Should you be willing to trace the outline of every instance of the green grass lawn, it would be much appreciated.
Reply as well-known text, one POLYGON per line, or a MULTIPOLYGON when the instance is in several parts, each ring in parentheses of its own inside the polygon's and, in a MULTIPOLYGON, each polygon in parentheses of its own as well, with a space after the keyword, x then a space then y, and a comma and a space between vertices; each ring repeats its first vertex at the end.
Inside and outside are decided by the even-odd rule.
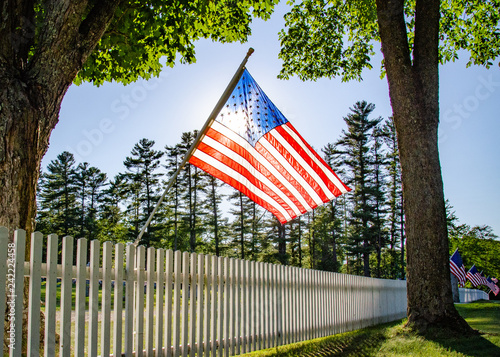
POLYGON ((301 356, 378 356, 382 357, 401 356, 472 356, 477 357, 500 356, 500 301, 481 301, 474 303, 457 305, 458 311, 474 329, 480 331, 481 335, 469 337, 447 335, 437 330, 430 331, 425 338, 410 332, 404 329, 405 320, 323 338, 256 352, 243 356, 249 357, 278 356, 282 357, 301 356))

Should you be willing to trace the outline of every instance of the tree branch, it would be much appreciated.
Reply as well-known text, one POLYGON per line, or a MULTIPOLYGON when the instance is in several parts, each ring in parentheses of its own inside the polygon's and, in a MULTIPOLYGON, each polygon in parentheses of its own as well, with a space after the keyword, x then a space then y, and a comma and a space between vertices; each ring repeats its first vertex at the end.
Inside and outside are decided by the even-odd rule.
POLYGON ((81 38, 82 65, 94 49, 96 45, 101 38, 111 22, 118 6, 122 0, 101 0, 96 3, 80 26, 79 31, 81 38))
POLYGON ((29 0, 25 1, 19 0, 2 0, 0 3, 0 56, 2 61, 13 64, 15 68, 22 69, 26 66, 30 49, 34 42, 35 34, 35 21, 34 0, 29 0))

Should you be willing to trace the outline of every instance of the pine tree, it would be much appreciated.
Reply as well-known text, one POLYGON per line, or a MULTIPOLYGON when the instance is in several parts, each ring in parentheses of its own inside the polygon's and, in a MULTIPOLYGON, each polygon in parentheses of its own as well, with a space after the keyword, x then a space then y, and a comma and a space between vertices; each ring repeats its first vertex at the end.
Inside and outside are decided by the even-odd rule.
POLYGON ((128 195, 126 177, 122 174, 118 174, 111 180, 109 182, 107 186, 102 192, 102 208, 100 214, 100 218, 98 222, 97 238, 101 241, 125 242, 129 242, 130 238, 127 227, 124 222, 124 212, 122 212, 121 206, 128 195))
POLYGON ((353 207, 350 218, 349 254, 354 257, 362 257, 363 274, 370 277, 370 256, 375 246, 375 237, 373 226, 376 214, 374 206, 373 173, 373 159, 370 155, 371 139, 371 133, 373 129, 382 119, 372 119, 368 118, 376 106, 363 101, 355 103, 349 114, 344 119, 348 126, 347 131, 343 131, 342 136, 337 143, 343 156, 343 162, 350 174, 347 183, 353 189, 352 194, 353 207))
POLYGON ((92 240, 96 238, 98 234, 98 217, 103 199, 103 190, 106 184, 107 179, 107 175, 95 167, 90 167, 88 170, 88 195, 89 201, 87 221, 88 237, 89 240, 92 240))
MULTIPOLYGON (((184 219, 187 225, 189 240, 189 248, 192 253, 196 250, 197 240, 201 235, 202 231, 202 227, 199 223, 200 217, 203 213, 199 206, 203 199, 202 194, 203 189, 201 178, 201 170, 191 164, 187 164, 181 173, 179 182, 184 188, 181 196, 184 202, 184 206, 186 210, 184 213, 184 219)), ((192 132, 186 132, 182 134, 179 146, 179 152, 181 156, 184 156, 191 146, 198 133, 196 130, 192 132)))
MULTIPOLYGON (((334 263, 328 264, 331 270, 338 273, 341 261, 339 258, 338 253, 343 251, 341 244, 346 241, 347 213, 346 200, 349 195, 345 194, 340 198, 336 198, 325 205, 328 213, 324 215, 324 218, 328 220, 328 224, 326 228, 329 233, 329 244, 331 244, 331 259, 334 263)), ((343 165, 341 154, 337 146, 332 144, 327 144, 322 150, 326 162, 333 168, 335 168, 336 173, 342 177, 345 177, 345 168, 343 165)))
POLYGON ((316 249, 317 245, 316 232, 315 226, 316 224, 315 219, 316 221, 316 214, 315 210, 311 210, 313 211, 307 213, 305 217, 306 217, 307 221, 307 239, 309 251, 309 269, 315 269, 317 265, 316 260, 317 262, 317 253, 316 249))
MULTIPOLYGON (((131 152, 131 156, 125 159, 124 164, 127 170, 126 176, 128 180, 130 192, 132 193, 132 201, 129 207, 134 213, 133 221, 134 227, 133 234, 137 236, 140 230, 146 222, 154 207, 159 198, 159 185, 161 174, 157 172, 160 165, 160 160, 163 155, 163 151, 158 151, 153 149, 155 142, 147 139, 141 139, 133 148, 131 152)), ((140 243, 148 247, 160 239, 154 235, 156 228, 153 220, 144 234, 140 243)))
POLYGON ((204 206, 207 213, 205 217, 206 231, 209 232, 210 237, 209 238, 214 248, 215 255, 219 257, 221 253, 220 246, 220 227, 223 221, 221 209, 221 204, 224 200, 224 196, 220 191, 220 189, 223 185, 222 181, 210 175, 206 174, 204 176, 207 183, 207 194, 206 194, 204 206))
POLYGON ((288 223, 290 228, 289 243, 290 261, 290 265, 299 267, 303 267, 303 250, 304 228, 303 216, 299 216, 288 223))
POLYGON ((47 172, 43 173, 40 183, 39 196, 39 212, 37 221, 39 225, 38 229, 50 232, 55 233, 61 236, 70 235, 76 236, 79 232, 77 227, 79 222, 78 216, 77 195, 77 188, 75 180, 75 162, 73 154, 65 151, 47 165, 47 172))
MULTIPOLYGON (((178 250, 179 242, 179 226, 180 222, 179 218, 180 212, 180 198, 181 190, 179 184, 179 176, 176 176, 171 189, 167 195, 167 204, 173 214, 169 218, 170 225, 173 226, 173 232, 170 234, 172 243, 173 250, 178 250)), ((165 168, 167 169, 167 176, 169 179, 175 175, 183 159, 180 152, 180 145, 170 146, 165 146, 166 160, 165 168)))
POLYGON ((88 173, 89 163, 85 162, 78 165, 75 174, 75 185, 78 190, 79 209, 80 221, 80 237, 86 237, 86 213, 87 215, 86 208, 88 188, 88 173))
POLYGON ((383 138, 387 150, 386 154, 387 180, 387 218, 390 246, 389 254, 392 264, 390 277, 394 278, 398 277, 405 278, 405 257, 404 250, 405 246, 403 200, 402 190, 401 169, 397 139, 393 118, 391 116, 384 124, 382 128, 383 138), (400 249, 399 256, 396 250, 398 242, 400 243, 400 249))
POLYGON ((385 177, 386 175, 384 170, 386 163, 383 150, 383 134, 379 126, 373 128, 372 134, 373 144, 371 148, 371 153, 373 165, 373 185, 372 189, 373 197, 373 205, 375 213, 373 224, 373 231, 376 237, 375 249, 376 251, 376 277, 381 278, 381 273, 382 253, 387 244, 387 235, 384 227, 386 210, 385 195, 385 177))
POLYGON ((255 238, 257 233, 255 220, 257 215, 256 204, 241 192, 235 190, 228 197, 233 206, 228 212, 233 215, 234 219, 231 224, 232 229, 231 230, 233 238, 233 245, 238 252, 238 256, 242 259, 248 259, 249 254, 253 255, 255 251, 255 238))
POLYGON ((85 162, 78 165, 74 177, 75 187, 77 190, 77 198, 79 207, 80 225, 80 236, 88 238, 90 240, 95 239, 97 234, 97 215, 99 206, 101 202, 102 191, 107 179, 106 174, 102 173, 97 167, 90 167, 88 163, 85 162))

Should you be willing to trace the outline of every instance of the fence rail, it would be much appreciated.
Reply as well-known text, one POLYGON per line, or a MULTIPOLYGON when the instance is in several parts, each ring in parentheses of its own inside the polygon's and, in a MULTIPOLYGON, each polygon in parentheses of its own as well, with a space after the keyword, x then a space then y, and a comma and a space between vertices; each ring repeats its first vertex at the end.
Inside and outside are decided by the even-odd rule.
POLYGON ((485 292, 481 290, 477 289, 473 289, 459 288, 459 294, 460 302, 462 303, 466 303, 475 301, 480 300, 489 300, 489 295, 485 292))
POLYGON ((56 235, 49 235, 45 238, 46 257, 42 257, 44 238, 39 231, 31 235, 30 262, 25 262, 25 231, 16 230, 13 243, 9 243, 7 230, 0 226, 0 287, 6 286, 7 293, 0 292, 0 309, 2 315, 6 303, 13 331, 8 342, 11 356, 21 356, 22 319, 24 280, 20 276, 29 277, 28 326, 28 355, 35 356, 43 349, 45 356, 96 356, 228 356, 348 331, 406 317, 406 281, 377 279, 192 253, 119 244, 78 239, 67 237, 62 238, 62 254, 58 254, 60 241, 56 235), (44 328, 43 346, 40 346, 40 327, 44 328), (46 316, 41 327, 40 309, 46 316), (56 346, 56 334, 60 340, 56 346))

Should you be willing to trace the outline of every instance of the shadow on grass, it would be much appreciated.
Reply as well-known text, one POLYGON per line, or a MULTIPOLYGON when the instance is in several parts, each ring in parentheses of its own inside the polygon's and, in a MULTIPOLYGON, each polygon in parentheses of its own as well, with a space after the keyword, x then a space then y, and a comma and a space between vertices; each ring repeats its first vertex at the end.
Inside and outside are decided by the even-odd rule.
POLYGON ((489 340, 500 341, 500 328, 499 324, 500 316, 500 303, 495 301, 483 301, 485 300, 472 303, 456 305, 457 311, 464 317, 471 327, 479 331, 482 335, 472 336, 465 338, 462 336, 453 336, 441 331, 435 331, 427 335, 426 338, 439 344, 448 350, 459 352, 472 357, 500 356, 500 350, 499 343, 494 343, 489 340))
MULTIPOLYGON (((384 331, 379 328, 374 329, 369 328, 365 329, 332 336, 325 338, 315 343, 304 344, 292 349, 281 350, 277 347, 275 356, 284 356, 289 357, 294 356, 317 357, 344 356, 357 356, 363 357, 374 356, 386 339, 384 331)), ((383 325, 389 327, 398 323, 399 322, 383 325)))
POLYGON ((496 357, 500 356, 500 348, 483 336, 493 337, 497 336, 500 341, 500 335, 496 334, 484 334, 467 337, 446 334, 438 330, 434 331, 430 331, 425 337, 427 340, 432 341, 440 345, 449 351, 461 353, 467 356, 476 357, 496 357))

